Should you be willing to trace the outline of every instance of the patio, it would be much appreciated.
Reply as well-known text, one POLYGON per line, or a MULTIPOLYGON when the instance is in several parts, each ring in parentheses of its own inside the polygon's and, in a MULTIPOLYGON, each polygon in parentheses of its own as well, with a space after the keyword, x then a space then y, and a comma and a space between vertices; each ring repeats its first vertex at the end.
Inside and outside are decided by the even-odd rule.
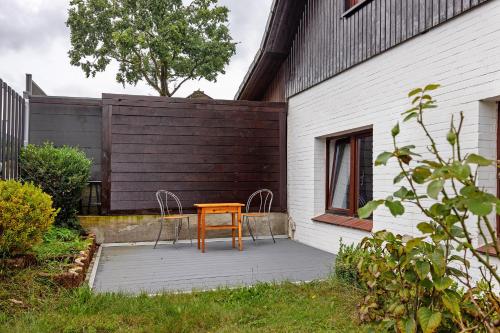
POLYGON ((246 241, 242 252, 231 248, 231 241, 221 240, 207 242, 207 252, 202 254, 197 250, 195 242, 192 247, 185 243, 175 245, 162 243, 155 249, 150 245, 123 245, 103 246, 100 255, 92 285, 94 292, 123 292, 136 294, 142 292, 153 294, 166 291, 175 292, 187 292, 193 290, 206 290, 222 287, 234 287, 254 284, 258 282, 273 282, 286 281, 297 282, 325 278, 330 274, 335 257, 334 255, 284 238, 276 240, 276 245, 269 239, 261 239, 256 242, 246 241))

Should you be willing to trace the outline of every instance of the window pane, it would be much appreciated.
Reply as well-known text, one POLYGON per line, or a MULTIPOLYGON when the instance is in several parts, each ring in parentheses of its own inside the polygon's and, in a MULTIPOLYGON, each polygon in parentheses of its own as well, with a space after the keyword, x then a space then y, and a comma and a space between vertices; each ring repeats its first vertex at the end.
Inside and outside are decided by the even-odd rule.
POLYGON ((331 201, 330 206, 333 208, 338 208, 349 209, 349 193, 350 171, 350 150, 351 148, 349 142, 344 141, 340 141, 330 144, 333 149, 333 163, 330 164, 332 167, 330 171, 331 179, 330 189, 331 193, 330 197, 331 201))
POLYGON ((357 144, 358 148, 358 178, 359 182, 358 187, 359 190, 358 195, 358 207, 362 207, 369 201, 373 200, 373 166, 372 162, 373 140, 372 136, 360 137, 357 144))

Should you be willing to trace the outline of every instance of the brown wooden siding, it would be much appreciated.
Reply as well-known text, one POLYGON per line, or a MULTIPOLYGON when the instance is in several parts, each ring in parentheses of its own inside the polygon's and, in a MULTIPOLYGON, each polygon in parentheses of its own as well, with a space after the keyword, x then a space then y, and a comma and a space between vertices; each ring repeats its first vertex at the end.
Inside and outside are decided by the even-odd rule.
POLYGON ((345 0, 308 0, 286 63, 288 78, 286 82, 286 96, 288 97, 298 93, 377 55, 460 14, 489 0, 368 0, 350 15, 343 17, 345 6, 345 0))
POLYGON ((283 175, 286 161, 283 157, 286 153, 279 145, 283 143, 285 103, 280 103, 184 99, 104 94, 103 99, 103 202, 105 213, 138 212, 158 211, 154 193, 157 189, 167 189, 180 195, 184 207, 191 209, 194 203, 218 202, 244 202, 252 192, 260 188, 269 188, 275 193, 274 210, 286 210, 285 179, 283 175))
POLYGON ((285 88, 286 78, 286 69, 287 71, 286 63, 283 63, 280 68, 276 75, 269 85, 267 89, 262 98, 262 101, 275 102, 286 102, 285 88))

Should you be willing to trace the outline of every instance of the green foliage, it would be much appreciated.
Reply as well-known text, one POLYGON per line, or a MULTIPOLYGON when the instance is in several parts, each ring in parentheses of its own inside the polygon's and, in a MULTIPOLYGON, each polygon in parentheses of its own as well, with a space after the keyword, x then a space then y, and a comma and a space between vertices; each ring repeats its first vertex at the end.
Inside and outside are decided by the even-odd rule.
MULTIPOLYGON (((243 332, 356 332, 361 328, 356 320, 355 307, 360 298, 360 292, 354 288, 332 281, 325 281, 302 284, 285 283, 281 284, 260 284, 250 287, 203 292, 164 294, 154 296, 111 293, 94 293, 86 287, 70 291, 56 290, 50 291, 31 275, 27 277, 17 277, 9 282, 16 287, 24 283, 23 294, 5 294, 7 310, 10 314, 0 319, 0 332, 243 332), (15 306, 8 302, 9 297, 24 301, 27 307, 15 306), (30 297, 32 291, 35 297, 30 297)), ((13 288, 1 288, 7 285, 0 279, 0 315, 2 311, 2 292, 8 293, 13 288)))
POLYGON ((358 271, 358 265, 363 259, 368 257, 367 253, 358 245, 351 244, 346 246, 340 239, 340 247, 337 255, 335 259, 335 277, 340 281, 348 285, 354 285, 352 286, 362 287, 361 282, 358 271))
POLYGON ((0 179, 0 256, 3 257, 25 252, 40 241, 44 233, 52 224, 57 213, 52 207, 52 201, 49 195, 43 193, 41 189, 30 183, 22 184, 13 180, 4 181, 0 179))
POLYGON ((451 156, 445 157, 439 151, 435 141, 424 123, 424 116, 429 110, 437 107, 429 92, 439 88, 435 83, 426 87, 412 90, 409 94, 413 107, 403 113, 404 121, 415 121, 424 132, 429 142, 428 149, 433 159, 422 159, 415 151, 415 145, 399 147, 395 139, 400 133, 399 124, 391 130, 394 150, 381 153, 376 160, 375 165, 386 165, 392 158, 402 170, 394 180, 394 185, 405 180, 405 185, 385 199, 372 201, 357 211, 361 218, 368 217, 383 203, 394 216, 404 215, 404 203, 416 206, 426 219, 416 226, 424 237, 404 237, 384 231, 378 232, 362 241, 362 247, 369 255, 359 266, 360 280, 369 287, 369 292, 359 310, 363 321, 374 322, 379 331, 417 332, 440 332, 456 330, 482 332, 497 332, 500 321, 500 299, 495 289, 500 280, 496 267, 490 263, 489 254, 481 255, 472 245, 478 229, 482 241, 486 243, 492 240, 492 246, 498 255, 500 250, 495 231, 488 216, 500 208, 500 199, 477 186, 477 167, 492 166, 495 162, 476 154, 464 154, 461 149, 460 134, 464 120, 463 113, 457 127, 452 119, 446 139, 451 148, 451 156), (481 265, 482 281, 476 282, 470 274, 469 252, 481 265), (417 193, 425 188, 425 194, 417 193), (463 289, 458 290, 457 281, 463 289), (380 251, 381 255, 372 255, 380 251), (475 222, 475 229, 470 227, 475 222))
POLYGON ((235 52, 235 45, 229 33, 228 24, 228 8, 217 5, 217 0, 193 0, 186 6, 182 0, 71 0, 67 24, 71 31, 71 48, 69 52, 71 64, 80 67, 88 77, 105 70, 112 60, 119 62, 119 69, 115 79, 122 84, 135 84, 143 79, 162 96, 172 96, 186 80, 203 79, 215 82, 219 73, 225 73, 224 69, 235 52))
POLYGON ((43 241, 33 247, 33 251, 39 260, 45 261, 53 259, 58 259, 64 257, 68 257, 77 254, 81 251, 86 249, 90 241, 82 238, 79 232, 72 229, 57 227, 51 227, 43 236, 43 241))
POLYGON ((82 193, 89 179, 91 165, 91 161, 86 157, 84 153, 76 148, 66 147, 55 148, 52 144, 47 143, 41 146, 29 145, 22 149, 20 156, 21 174, 22 180, 32 182, 40 186, 44 191, 52 196, 54 207, 60 209, 55 222, 56 226, 66 226, 76 228, 80 227, 76 218, 77 210, 82 193))

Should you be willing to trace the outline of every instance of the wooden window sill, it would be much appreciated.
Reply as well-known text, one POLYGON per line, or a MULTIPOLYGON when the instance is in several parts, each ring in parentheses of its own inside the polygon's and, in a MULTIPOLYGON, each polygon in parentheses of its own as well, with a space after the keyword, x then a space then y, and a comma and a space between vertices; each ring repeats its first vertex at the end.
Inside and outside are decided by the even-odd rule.
POLYGON ((312 218, 313 221, 335 225, 350 228, 364 231, 371 232, 373 228, 373 221, 356 218, 354 217, 331 214, 327 214, 329 213, 312 218))
POLYGON ((500 255, 496 253, 496 252, 493 245, 489 244, 487 244, 478 248, 477 251, 482 253, 487 254, 491 256, 499 257, 500 259, 500 255))

